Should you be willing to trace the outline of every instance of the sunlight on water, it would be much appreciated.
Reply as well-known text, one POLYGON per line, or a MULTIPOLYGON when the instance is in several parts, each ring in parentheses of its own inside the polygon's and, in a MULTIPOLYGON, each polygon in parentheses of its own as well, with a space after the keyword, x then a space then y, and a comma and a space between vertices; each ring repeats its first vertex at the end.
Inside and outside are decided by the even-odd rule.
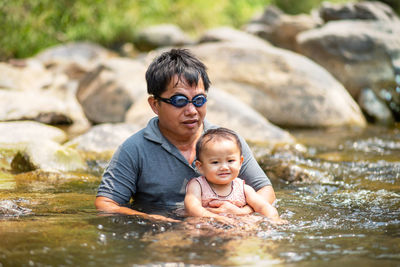
MULTIPOLYGON (((305 152, 285 150, 277 151, 261 163, 268 172, 276 175, 273 180, 278 199, 275 204, 282 217, 290 222, 286 225, 272 225, 267 219, 258 216, 240 217, 234 226, 229 226, 205 219, 181 218, 181 223, 170 223, 150 221, 134 216, 99 216, 95 210, 93 203, 100 176, 74 173, 57 174, 33 172, 15 175, 7 171, 6 162, 1 166, 0 179, 0 266, 60 266, 64 265, 83 266, 276 266, 284 265, 301 266, 374 266, 378 265, 395 266, 400 263, 400 153, 400 135, 397 130, 378 130, 374 128, 369 132, 346 135, 344 131, 335 132, 297 133, 306 148, 305 152)), ((101 173, 97 168, 93 173, 101 173)))

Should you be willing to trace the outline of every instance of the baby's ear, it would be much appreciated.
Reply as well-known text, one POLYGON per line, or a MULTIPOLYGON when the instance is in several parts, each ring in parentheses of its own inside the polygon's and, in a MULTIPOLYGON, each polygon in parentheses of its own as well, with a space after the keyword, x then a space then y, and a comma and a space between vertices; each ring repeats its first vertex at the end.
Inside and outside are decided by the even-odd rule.
POLYGON ((244 158, 242 154, 240 157, 240 164, 242 164, 244 160, 244 158))
POLYGON ((195 165, 198 171, 201 172, 201 168, 202 164, 201 161, 197 160, 195 161, 195 165))

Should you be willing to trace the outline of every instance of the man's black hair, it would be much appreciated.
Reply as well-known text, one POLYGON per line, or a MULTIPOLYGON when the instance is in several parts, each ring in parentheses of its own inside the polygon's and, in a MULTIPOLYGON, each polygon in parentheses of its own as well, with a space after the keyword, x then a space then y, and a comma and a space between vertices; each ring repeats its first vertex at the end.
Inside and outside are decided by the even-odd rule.
POLYGON ((167 90, 167 87, 176 74, 178 77, 178 81, 182 81, 182 78, 191 86, 198 84, 200 78, 202 79, 206 93, 207 92, 211 82, 206 71, 206 66, 190 52, 186 49, 171 49, 171 50, 163 53, 152 61, 146 72, 147 90, 149 94, 156 96, 160 96, 163 92, 167 90))

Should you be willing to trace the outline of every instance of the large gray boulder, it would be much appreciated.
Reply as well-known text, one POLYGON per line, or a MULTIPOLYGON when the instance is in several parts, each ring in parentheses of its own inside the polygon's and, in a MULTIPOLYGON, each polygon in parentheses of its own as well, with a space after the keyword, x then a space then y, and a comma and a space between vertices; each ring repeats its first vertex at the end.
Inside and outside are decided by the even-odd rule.
POLYGON ((270 4, 261 15, 257 15, 253 18, 244 27, 244 31, 262 38, 268 41, 275 46, 291 50, 296 52, 296 36, 301 32, 315 28, 319 25, 320 21, 311 16, 306 14, 291 15, 286 14, 276 7, 270 4))
POLYGON ((16 146, 20 145, 23 146, 33 140, 50 140, 59 143, 61 143, 67 140, 67 136, 64 131, 56 127, 32 121, 11 121, 9 122, 0 122, 0 146, 16 146))
POLYGON ((73 133, 80 133, 88 129, 90 125, 83 112, 81 107, 77 102, 76 98, 69 94, 58 95, 55 91, 30 91, 26 92, 18 91, 0 90, 0 121, 29 120, 37 121, 43 123, 53 125, 63 125, 68 127, 68 132, 73 133))
POLYGON ((274 124, 281 126, 320 127, 351 125, 365 126, 365 120, 358 106, 342 85, 327 71, 304 56, 285 50, 266 45, 256 44, 252 45, 244 42, 224 42, 198 45, 190 49, 202 59, 208 68, 212 83, 217 87, 229 92, 246 103, 274 124))
POLYGON ((53 76, 40 62, 33 60, 23 60, 16 62, 15 60, 13 64, 8 64, 0 61, 0 89, 14 90, 25 91, 34 91, 39 90, 48 86, 53 83, 53 76))
POLYGON ((60 99, 50 94, 43 92, 30 92, 10 91, 0 90, 0 121, 25 120, 32 120, 48 124, 57 125, 69 125, 73 123, 72 118, 68 115, 67 105, 60 99))
POLYGON ((122 144, 127 138, 142 128, 136 124, 120 123, 115 124, 107 123, 105 124, 101 124, 94 126, 86 133, 76 137, 65 144, 65 146, 74 148, 80 151, 99 154, 106 154, 108 155, 116 150, 120 144, 122 144))
POLYGON ((206 119, 212 123, 219 126, 229 128, 237 132, 247 140, 253 142, 268 144, 272 146, 279 144, 292 144, 295 142, 295 138, 286 131, 272 124, 262 115, 236 97, 222 90, 213 87, 209 92, 207 106, 208 111, 206 119))
POLYGON ((134 42, 136 47, 140 50, 145 51, 149 51, 160 47, 173 46, 180 46, 187 45, 193 43, 189 36, 182 31, 177 25, 171 24, 162 24, 158 25, 155 25, 143 28, 137 35, 134 42))
POLYGON ((341 21, 333 21, 326 24, 320 28, 301 33, 297 38, 299 50, 302 54, 310 58, 325 68, 337 78, 341 82, 354 98, 358 97, 360 90, 367 87, 377 91, 388 84, 394 85, 396 74, 400 74, 400 23, 377 21, 352 21, 345 20, 341 21))
POLYGON ((81 66, 96 64, 100 61, 111 57, 116 56, 116 54, 105 48, 95 43, 89 42, 69 42, 71 43, 62 44, 51 47, 42 51, 34 57, 41 62, 46 66, 50 66, 56 64, 78 64, 81 66))
POLYGON ((319 16, 326 22, 334 20, 375 20, 399 22, 399 19, 395 12, 391 8, 391 7, 384 3, 379 1, 361 1, 359 2, 351 2, 343 4, 336 4, 328 2, 323 2, 321 7, 318 10, 319 16))
POLYGON ((88 119, 95 124, 108 123, 114 123, 123 122, 125 118, 125 114, 132 104, 142 95, 146 93, 145 74, 145 67, 142 63, 127 59, 115 58, 106 61, 97 66, 97 68, 87 74, 80 81, 76 95, 88 119))

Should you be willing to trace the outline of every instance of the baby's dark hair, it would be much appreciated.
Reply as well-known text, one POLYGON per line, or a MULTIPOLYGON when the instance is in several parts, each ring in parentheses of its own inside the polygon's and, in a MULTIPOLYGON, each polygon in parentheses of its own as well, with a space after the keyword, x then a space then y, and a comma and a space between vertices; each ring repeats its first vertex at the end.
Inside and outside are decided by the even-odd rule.
POLYGON ((218 127, 220 128, 215 128, 207 130, 199 139, 196 144, 196 154, 197 160, 200 160, 200 156, 205 144, 214 139, 228 139, 234 141, 237 145, 240 151, 240 155, 242 155, 242 147, 239 138, 235 132, 229 129, 222 127, 218 127))

